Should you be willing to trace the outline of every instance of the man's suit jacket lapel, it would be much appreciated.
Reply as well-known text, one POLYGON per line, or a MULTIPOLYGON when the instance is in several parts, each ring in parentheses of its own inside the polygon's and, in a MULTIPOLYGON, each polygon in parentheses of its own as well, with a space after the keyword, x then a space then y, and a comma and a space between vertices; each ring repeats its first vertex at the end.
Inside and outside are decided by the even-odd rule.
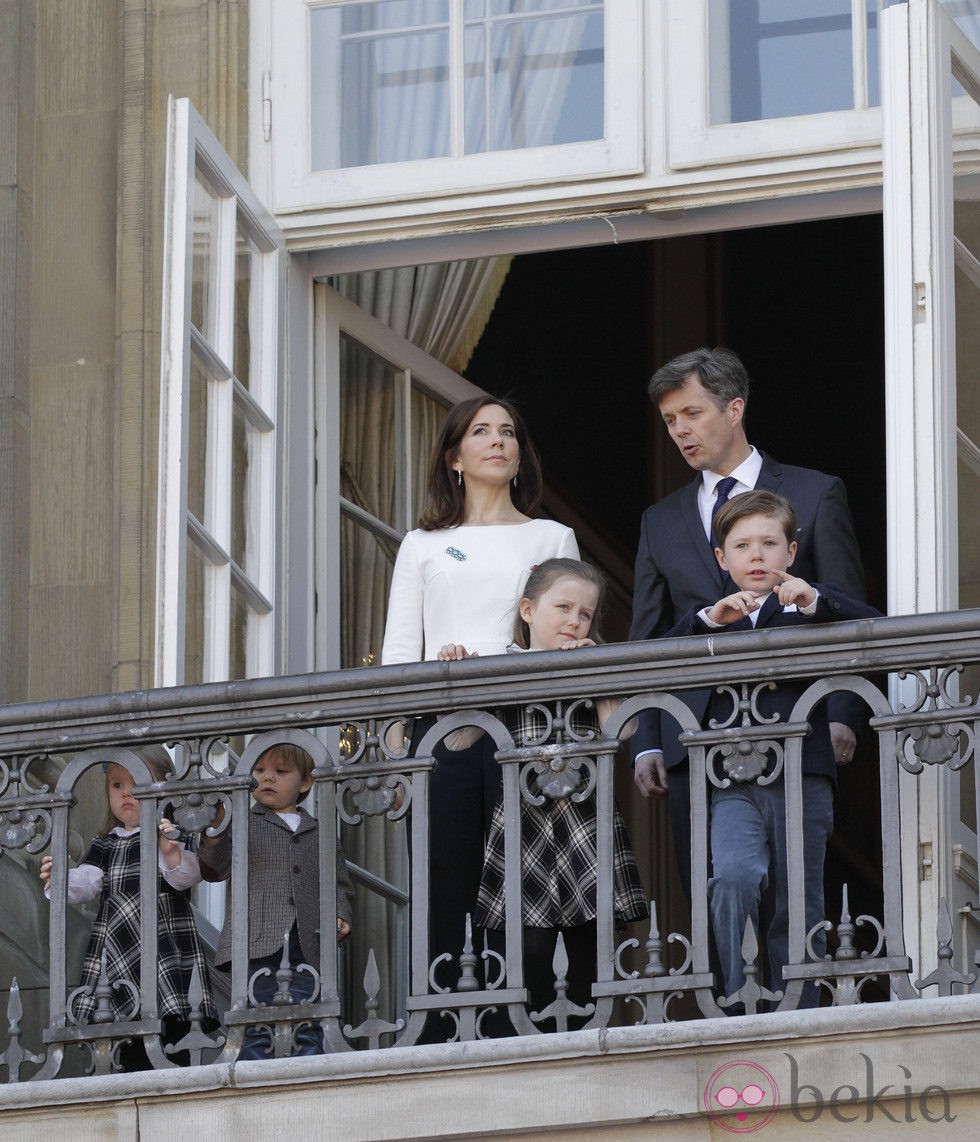
POLYGON ((757 628, 773 625, 783 613, 782 607, 775 593, 770 593, 764 601, 755 624, 757 628))
POLYGON ((684 522, 690 537, 691 549, 697 552, 705 568, 719 588, 723 587, 728 578, 719 565, 712 546, 705 533, 698 505, 698 494, 703 480, 700 474, 688 486, 682 501, 682 510, 684 522))
POLYGON ((761 490, 767 490, 778 494, 783 477, 782 465, 771 457, 762 453, 762 466, 755 487, 761 490))

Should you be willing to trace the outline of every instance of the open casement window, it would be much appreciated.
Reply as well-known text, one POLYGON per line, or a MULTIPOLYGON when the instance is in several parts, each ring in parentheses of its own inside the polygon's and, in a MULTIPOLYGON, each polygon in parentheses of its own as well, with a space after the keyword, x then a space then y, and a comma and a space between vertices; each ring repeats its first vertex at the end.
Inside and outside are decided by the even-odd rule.
POLYGON ((271 173, 275 210, 282 212, 353 203, 397 201, 636 173, 641 167, 643 3, 634 0, 342 0, 265 0, 274 10, 264 20, 268 45, 266 164, 271 173))
POLYGON ((281 399, 284 248, 280 232, 190 102, 171 99, 169 103, 161 382, 155 684, 160 686, 270 675, 276 673, 277 527, 277 424, 281 399))
POLYGON ((406 532, 416 526, 424 498, 430 449, 450 405, 484 392, 324 283, 315 286, 315 319, 317 334, 317 458, 316 519, 326 521, 317 545, 317 598, 328 603, 317 607, 317 662, 328 668, 379 665, 388 593, 397 548, 406 532))
MULTIPOLYGON (((328 285, 319 282, 314 286, 316 433, 316 658, 320 668, 355 668, 379 664, 391 576, 398 548, 406 531, 416 526, 425 492, 429 454, 448 407, 483 392, 328 285)), ((394 825, 373 816, 344 831, 345 852, 355 874, 357 923, 349 940, 348 964, 364 964, 372 948, 387 992, 387 1009, 404 1014, 408 957, 407 939, 408 857, 403 821, 394 825), (369 875, 364 869, 384 870, 383 875, 369 875)), ((399 308, 413 310, 416 325, 433 325, 423 311, 441 308, 429 289, 413 290, 409 281, 399 308), (435 305, 419 301, 419 292, 435 305)), ((337 748, 349 757, 360 745, 353 727, 342 730, 337 748)), ((361 980, 349 979, 351 994, 361 990, 361 980)))
MULTIPOLYGON (((888 4, 882 15, 884 69, 882 73, 886 303, 886 364, 893 403, 887 410, 888 460, 889 612, 932 612, 980 605, 980 534, 976 506, 980 492, 980 51, 980 12, 977 5, 929 0, 888 4)), ((936 963, 936 920, 943 901, 950 915, 956 967, 971 971, 980 941, 978 886, 978 767, 972 722, 963 729, 952 757, 938 756, 915 781, 905 782, 903 811, 919 824, 920 851, 903 853, 907 916, 919 915, 919 931, 907 931, 908 946, 919 949, 924 970, 936 963)), ((953 670, 935 680, 940 704, 979 693, 980 676, 975 669, 959 675, 953 670)), ((895 697, 928 710, 933 699, 912 684, 899 694, 895 697)))
POLYGON ((880 0, 692 0, 665 0, 669 105, 668 110, 669 163, 673 169, 697 168, 769 158, 791 160, 792 169, 800 169, 803 156, 814 155, 814 166, 825 166, 827 153, 845 154, 867 147, 877 148, 881 132, 878 74, 880 0))

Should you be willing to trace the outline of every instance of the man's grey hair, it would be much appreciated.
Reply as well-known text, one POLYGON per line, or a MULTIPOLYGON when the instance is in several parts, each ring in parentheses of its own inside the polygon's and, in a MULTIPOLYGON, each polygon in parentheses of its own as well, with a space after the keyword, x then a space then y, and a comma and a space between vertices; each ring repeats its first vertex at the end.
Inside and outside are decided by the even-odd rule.
POLYGON ((696 376, 720 409, 724 410, 733 399, 741 397, 747 404, 750 382, 745 367, 738 356, 730 350, 722 347, 712 349, 701 348, 676 357, 657 370, 649 382, 648 391, 651 400, 656 407, 668 395, 680 389, 692 375, 696 376))

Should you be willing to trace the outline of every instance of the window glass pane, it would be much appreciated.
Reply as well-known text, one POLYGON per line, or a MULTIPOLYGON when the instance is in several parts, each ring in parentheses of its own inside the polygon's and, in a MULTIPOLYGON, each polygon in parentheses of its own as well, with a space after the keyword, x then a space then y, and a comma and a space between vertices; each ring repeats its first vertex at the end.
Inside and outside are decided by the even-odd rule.
MULTIPOLYGON (((954 235, 965 249, 960 257, 961 269, 968 274, 973 264, 966 255, 971 255, 974 262, 980 259, 980 174, 958 177, 955 182, 954 199, 954 235)), ((977 112, 977 129, 980 134, 980 108, 977 112)), ((957 297, 960 294, 958 278, 957 297)))
POLYGON ((341 668, 350 668, 380 664, 386 608, 394 562, 398 544, 386 536, 377 534, 346 517, 341 518, 341 668))
POLYGON ((205 523, 206 450, 208 418, 208 376, 199 359, 191 352, 188 389, 188 446, 186 454, 187 478, 187 509, 201 524, 205 523))
POLYGON ((232 491, 231 496, 231 559, 246 572, 250 570, 246 565, 249 548, 248 541, 254 530, 248 515, 251 506, 249 500, 250 487, 248 478, 250 453, 253 430, 247 421, 240 407, 236 401, 233 414, 231 468, 232 491))
POLYGON ((949 13, 960 28, 968 37, 974 45, 980 48, 980 0, 941 0, 943 6, 949 13))
POLYGON ((234 337, 232 370, 239 381, 248 389, 252 370, 252 330, 258 330, 261 317, 260 310, 261 300, 258 286, 259 254, 248 238, 238 232, 235 265, 234 337))
POLYGON ((191 321, 209 342, 214 338, 214 293, 212 252, 215 248, 216 230, 218 219, 218 201, 198 175, 194 183, 192 260, 191 321))
POLYGON ((445 0, 363 0, 316 8, 310 13, 312 169, 319 170, 602 139, 604 132, 604 3, 590 0, 467 0, 461 9, 445 0), (463 59, 452 56, 460 33, 463 59), (463 133, 453 137, 454 110, 463 133), (464 27, 456 25, 461 10, 464 27))
POLYGON ((880 106, 879 48, 879 27, 878 14, 879 0, 866 0, 867 58, 867 102, 869 106, 880 106))
POLYGON ((202 554, 191 540, 187 542, 185 565, 186 569, 185 638, 183 683, 195 684, 206 680, 204 676, 204 642, 205 590, 204 586, 205 570, 202 554))
POLYGON ((341 494, 364 511, 394 527, 398 525, 396 492, 399 482, 396 442, 395 380, 398 374, 392 365, 352 338, 342 334, 340 340, 341 410, 340 473, 341 494))
POLYGON ((957 268, 955 275, 955 289, 957 382, 959 562, 959 605, 963 608, 980 607, 980 515, 975 508, 980 501, 980 323, 976 320, 980 309, 980 287, 968 274, 957 268))
MULTIPOLYGON (((544 146, 603 138, 603 16, 601 10, 587 15, 557 15, 541 19, 514 18, 494 22, 492 29, 493 63, 492 97, 488 109, 490 124, 488 131, 476 126, 476 136, 481 139, 489 136, 493 150, 544 146)), ((468 137, 466 147, 468 153, 478 149, 468 137)), ((482 75, 482 58, 475 61, 478 75, 482 75)), ((475 99, 467 98, 468 109, 476 103, 475 99)), ((474 41, 468 33, 467 48, 474 41)))
POLYGON ((711 122, 739 122, 849 109, 854 107, 850 0, 750 0, 710 0, 711 122))
POLYGON ((464 34, 465 67, 464 80, 464 105, 466 149, 468 153, 483 153, 490 149, 487 140, 487 109, 492 106, 493 100, 488 88, 489 78, 487 59, 492 49, 488 42, 488 26, 483 23, 476 27, 466 27, 464 34))
POLYGON ((433 443, 445 417, 449 405, 438 400, 414 385, 411 394, 411 438, 412 519, 409 526, 414 527, 420 515, 425 500, 429 459, 433 443))
MULTIPOLYGON (((542 13, 554 11, 571 11, 583 9, 593 9, 602 7, 602 3, 597 3, 593 0, 490 0, 490 15, 495 16, 503 16, 542 13)), ((485 7, 485 3, 481 3, 478 7, 485 7)))
POLYGON ((232 586, 231 595, 231 606, 229 640, 229 680, 247 678, 246 647, 247 624, 252 619, 243 596, 232 586))
POLYGON ((330 169, 444 156, 450 154, 449 65, 449 8, 447 0, 380 0, 370 3, 350 3, 312 10, 310 19, 312 158, 313 169, 330 169))

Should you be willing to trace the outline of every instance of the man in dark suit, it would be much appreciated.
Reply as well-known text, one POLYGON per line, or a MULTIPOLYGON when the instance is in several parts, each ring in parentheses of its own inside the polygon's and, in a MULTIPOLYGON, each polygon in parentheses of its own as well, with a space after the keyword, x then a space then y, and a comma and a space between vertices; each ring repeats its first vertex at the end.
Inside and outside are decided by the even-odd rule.
MULTIPOLYGON (((794 572, 810 582, 833 584, 850 598, 865 599, 864 575, 854 527, 842 481, 821 472, 783 464, 756 450, 747 440, 744 421, 750 381, 741 360, 728 349, 700 349, 673 359, 654 374, 649 386, 650 397, 659 410, 672 439, 698 478, 646 510, 643 516, 635 568, 631 640, 663 637, 690 608, 708 605, 735 589, 716 559, 710 535, 712 515, 727 499, 755 488, 776 492, 792 502, 799 524, 794 572)), ((668 796, 668 809, 682 883, 690 890, 689 782, 686 753, 678 741, 676 725, 654 711, 642 716, 633 741, 635 783, 644 797, 668 796)), ((836 764, 847 764, 853 756, 861 713, 845 696, 828 701, 831 736, 836 764)), ((695 715, 700 722, 708 696, 702 693, 695 715)))

